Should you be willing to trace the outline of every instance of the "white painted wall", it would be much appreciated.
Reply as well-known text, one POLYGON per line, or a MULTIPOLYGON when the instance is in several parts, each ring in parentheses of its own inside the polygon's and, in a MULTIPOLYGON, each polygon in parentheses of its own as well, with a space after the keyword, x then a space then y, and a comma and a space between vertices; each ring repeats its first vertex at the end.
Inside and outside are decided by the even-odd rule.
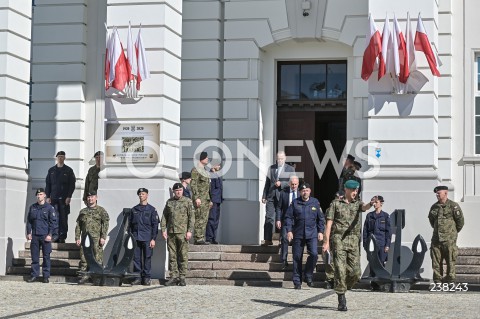
POLYGON ((10 264, 13 257, 18 255, 18 250, 22 248, 25 241, 25 207, 33 199, 27 197, 28 187, 28 136, 29 98, 31 31, 31 1, 8 1, 2 0, 0 4, 0 275, 5 274, 6 266, 10 264))

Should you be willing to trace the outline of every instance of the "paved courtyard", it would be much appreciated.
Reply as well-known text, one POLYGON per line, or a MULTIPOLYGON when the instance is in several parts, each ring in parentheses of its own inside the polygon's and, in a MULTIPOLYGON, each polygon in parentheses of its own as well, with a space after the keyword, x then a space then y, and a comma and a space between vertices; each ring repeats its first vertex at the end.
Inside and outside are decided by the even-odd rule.
POLYGON ((479 318, 480 292, 446 293, 416 292, 400 294, 378 293, 365 290, 355 290, 348 292, 347 297, 349 312, 341 313, 336 311, 336 295, 330 290, 305 287, 299 291, 287 288, 274 288, 190 285, 186 287, 169 287, 154 285, 149 287, 137 286, 108 287, 82 286, 67 283, 33 284, 15 281, 0 281, 0 318, 29 318, 36 316, 47 318, 141 318, 283 318, 291 317, 298 318, 317 318, 321 316, 362 318, 455 318, 479 318))

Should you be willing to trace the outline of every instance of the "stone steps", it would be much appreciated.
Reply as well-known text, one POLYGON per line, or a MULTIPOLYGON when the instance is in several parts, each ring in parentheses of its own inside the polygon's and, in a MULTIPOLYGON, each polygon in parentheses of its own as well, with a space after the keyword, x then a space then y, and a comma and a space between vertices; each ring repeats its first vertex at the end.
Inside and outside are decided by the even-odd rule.
MULTIPOLYGON (((190 284, 202 284, 256 286, 288 287, 292 286, 292 247, 289 247, 288 261, 289 265, 286 270, 282 270, 282 264, 280 258, 280 247, 276 245, 265 247, 257 245, 189 245, 189 270, 186 281, 190 284)), ((73 243, 59 244, 55 242, 52 246, 53 250, 51 256, 51 282, 76 282, 79 263, 79 248, 73 243)), ((472 285, 480 285, 480 248, 460 248, 457 260, 457 282, 466 282, 472 285)), ((30 276, 31 257, 29 249, 31 243, 25 243, 25 250, 19 251, 19 258, 14 258, 12 265, 7 270, 8 275, 3 278, 14 278, 22 281, 30 276)), ((324 276, 324 267, 319 246, 319 258, 314 276, 315 286, 323 286, 324 276)), ((303 259, 305 263, 308 254, 304 253, 303 259)))

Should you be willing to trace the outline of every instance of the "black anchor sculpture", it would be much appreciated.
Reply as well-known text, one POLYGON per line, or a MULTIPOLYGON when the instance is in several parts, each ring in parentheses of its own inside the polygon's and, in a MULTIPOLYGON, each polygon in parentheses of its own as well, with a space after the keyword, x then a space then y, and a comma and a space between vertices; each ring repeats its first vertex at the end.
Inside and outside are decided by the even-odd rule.
POLYGON ((400 292, 408 292, 413 284, 424 280, 420 275, 420 268, 423 262, 427 247, 425 241, 421 235, 417 235, 413 242, 412 247, 413 257, 408 267, 400 274, 401 258, 401 238, 402 230, 405 226, 405 209, 398 209, 393 212, 394 221, 396 228, 396 233, 393 260, 393 264, 391 273, 385 268, 379 258, 378 253, 379 249, 376 239, 372 233, 369 237, 369 242, 367 254, 367 258, 371 269, 373 270, 375 277, 371 278, 371 282, 377 284, 381 291, 400 292), (422 250, 418 251, 419 242, 422 250))
POLYGON ((92 239, 89 233, 84 234, 82 237, 82 245, 85 258, 87 263, 88 271, 80 273, 86 275, 91 277, 94 285, 103 286, 121 286, 124 279, 132 279, 139 275, 135 273, 129 273, 128 269, 133 258, 136 242, 128 228, 129 218, 131 212, 131 208, 123 208, 123 220, 120 226, 109 258, 106 266, 100 265, 95 259, 92 244, 92 239), (124 247, 122 259, 119 262, 120 253, 124 247))

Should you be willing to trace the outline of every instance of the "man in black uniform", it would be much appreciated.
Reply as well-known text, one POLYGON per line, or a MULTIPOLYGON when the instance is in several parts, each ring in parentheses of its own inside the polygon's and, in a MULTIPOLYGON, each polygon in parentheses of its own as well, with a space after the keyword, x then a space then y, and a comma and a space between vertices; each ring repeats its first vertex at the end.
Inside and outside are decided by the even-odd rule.
POLYGON ((155 208, 147 202, 148 198, 148 189, 144 188, 139 188, 137 194, 140 200, 139 204, 132 208, 129 223, 131 232, 136 240, 136 247, 134 252, 133 265, 133 269, 135 273, 140 273, 142 279, 138 278, 131 284, 140 284, 149 286, 151 283, 151 259, 155 245, 156 238, 158 233, 158 227, 159 219, 158 214, 155 208))
POLYGON ((75 189, 75 185, 76 179, 73 170, 68 166, 64 164, 65 158, 65 151, 60 151, 56 154, 57 164, 49 169, 46 178, 46 185, 45 192, 47 197, 46 201, 53 206, 58 214, 59 224, 59 232, 58 243, 64 243, 67 237, 68 227, 68 215, 70 212, 70 203, 72 195, 75 189))
POLYGON ((37 277, 39 276, 39 260, 40 248, 42 249, 43 257, 42 272, 43 270, 43 282, 48 284, 50 275, 50 254, 52 250, 51 241, 56 238, 58 230, 58 225, 57 216, 53 207, 45 201, 45 190, 42 188, 38 188, 36 192, 37 202, 30 206, 29 212, 27 218, 27 239, 31 241, 30 248, 32 260, 31 267, 31 278, 27 281, 30 283, 35 282, 37 277))

